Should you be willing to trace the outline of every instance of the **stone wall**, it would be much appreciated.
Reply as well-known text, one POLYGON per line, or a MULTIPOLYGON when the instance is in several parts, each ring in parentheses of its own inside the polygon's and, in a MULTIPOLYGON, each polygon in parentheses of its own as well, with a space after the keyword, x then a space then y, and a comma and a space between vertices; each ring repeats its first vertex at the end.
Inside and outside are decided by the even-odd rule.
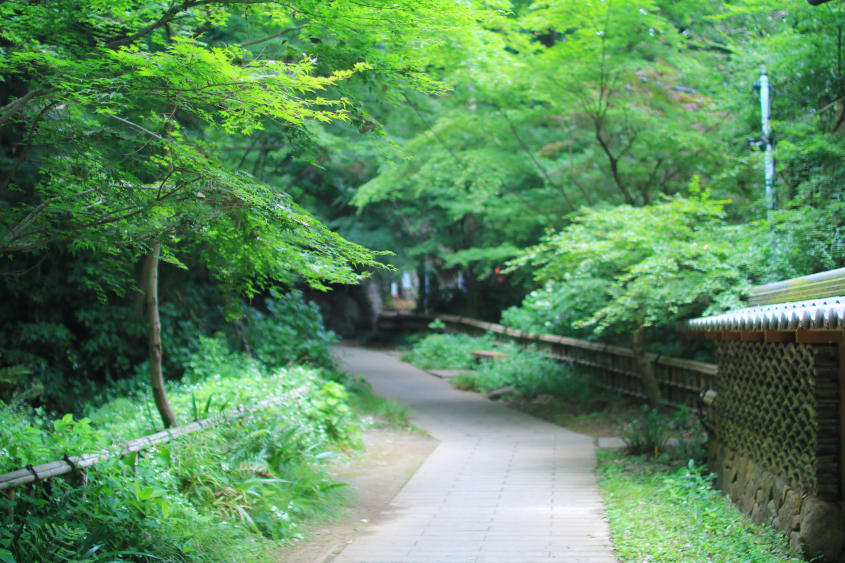
POLYGON ((845 525, 840 504, 811 495, 807 491, 794 487, 785 479, 768 470, 759 463, 719 443, 718 438, 710 441, 709 466, 717 475, 717 486, 730 495, 736 506, 756 523, 770 525, 786 533, 792 550, 797 555, 812 558, 822 554, 827 561, 841 561, 843 556, 842 550, 845 545, 845 525))
POLYGON ((845 521, 841 511, 840 461, 839 366, 838 347, 830 344, 805 344, 766 342, 721 341, 719 347, 718 394, 708 414, 713 428, 709 453, 711 469, 717 473, 719 487, 730 495, 736 505, 756 522, 771 525, 787 533, 793 550, 809 558, 823 554, 826 560, 839 560, 845 543, 845 521))

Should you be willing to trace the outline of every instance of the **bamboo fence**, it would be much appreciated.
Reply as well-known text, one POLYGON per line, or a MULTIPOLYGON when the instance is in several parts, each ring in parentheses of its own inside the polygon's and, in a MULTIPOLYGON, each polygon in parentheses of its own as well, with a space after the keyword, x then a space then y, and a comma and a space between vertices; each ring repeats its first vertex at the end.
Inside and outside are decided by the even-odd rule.
MULTIPOLYGON (((497 339, 514 341, 524 346, 532 345, 548 357, 576 365, 580 370, 592 375, 600 386, 631 396, 645 398, 640 376, 637 371, 633 351, 627 348, 547 334, 535 334, 505 327, 501 325, 453 315, 431 315, 407 313, 383 312, 378 319, 379 328, 385 330, 424 330, 431 321, 438 319, 444 323, 447 331, 474 335, 493 334, 497 339)), ((699 411, 703 409, 702 396, 706 391, 715 389, 717 366, 713 364, 647 353, 646 358, 653 362, 662 400, 674 406, 685 406, 699 411)))
POLYGON ((229 412, 189 423, 179 427, 168 429, 143 437, 125 442, 114 448, 75 456, 66 456, 62 459, 34 466, 30 465, 24 468, 0 475, 0 490, 9 489, 16 486, 37 482, 89 467, 107 458, 117 456, 121 457, 160 444, 166 443, 182 436, 221 425, 264 409, 282 404, 294 397, 301 396, 307 388, 299 387, 277 398, 264 400, 247 407, 240 407, 229 412))

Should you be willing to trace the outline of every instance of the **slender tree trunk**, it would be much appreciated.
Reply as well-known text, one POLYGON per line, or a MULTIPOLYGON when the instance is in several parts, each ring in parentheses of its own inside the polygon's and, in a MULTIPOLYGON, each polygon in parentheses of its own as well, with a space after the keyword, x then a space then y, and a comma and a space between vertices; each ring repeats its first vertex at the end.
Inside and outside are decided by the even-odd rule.
POLYGON ((466 315, 473 318, 484 318, 481 314, 481 285, 471 267, 468 267, 465 272, 465 282, 466 294, 465 307, 466 315))
POLYGON ((632 348, 634 355, 634 360, 638 371, 642 380, 643 385, 649 404, 653 407, 657 407, 660 396, 659 386, 655 375, 653 363, 646 358, 647 351, 646 349, 647 341, 645 333, 645 329, 641 327, 636 330, 634 334, 632 348))
POLYGON ((243 325, 241 319, 233 320, 232 323, 236 336, 240 339, 245 352, 250 359, 254 358, 252 351, 243 329, 243 325))
POLYGON ((176 416, 169 403, 164 387, 162 369, 162 356, 161 327, 158 302, 158 266, 161 249, 160 241, 155 241, 150 252, 146 256, 144 265, 146 306, 149 326, 148 334, 150 375, 153 397, 165 427, 172 427, 178 425, 176 416))
POLYGON ((423 263, 417 266, 418 288, 418 295, 416 308, 416 312, 424 314, 428 312, 429 298, 427 291, 429 288, 425 278, 426 272, 426 267, 423 263))

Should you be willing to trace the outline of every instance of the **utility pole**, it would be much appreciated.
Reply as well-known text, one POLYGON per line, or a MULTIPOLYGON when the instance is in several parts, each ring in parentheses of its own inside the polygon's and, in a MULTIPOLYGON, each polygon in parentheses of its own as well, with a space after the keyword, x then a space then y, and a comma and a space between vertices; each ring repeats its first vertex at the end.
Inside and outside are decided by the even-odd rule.
POLYGON ((774 166, 772 151, 770 121, 770 112, 771 106, 769 81, 765 65, 761 69, 760 81, 761 113, 763 140, 765 144, 764 169, 765 175, 765 195, 767 211, 767 216, 774 208, 774 194, 773 190, 774 166))

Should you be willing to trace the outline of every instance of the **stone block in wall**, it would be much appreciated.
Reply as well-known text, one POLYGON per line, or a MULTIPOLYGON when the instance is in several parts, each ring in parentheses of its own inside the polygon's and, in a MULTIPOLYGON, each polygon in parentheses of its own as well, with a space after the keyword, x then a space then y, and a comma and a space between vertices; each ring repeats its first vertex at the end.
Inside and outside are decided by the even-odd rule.
POLYGON ((776 516, 773 522, 773 526, 781 530, 788 531, 798 528, 794 524, 795 517, 800 514, 800 510, 803 499, 801 495, 791 489, 784 490, 776 516))
POLYGON ((804 555, 809 558, 823 556, 825 560, 832 561, 837 559, 845 546, 845 520, 838 504, 815 498, 809 498, 801 506, 799 537, 804 555))

